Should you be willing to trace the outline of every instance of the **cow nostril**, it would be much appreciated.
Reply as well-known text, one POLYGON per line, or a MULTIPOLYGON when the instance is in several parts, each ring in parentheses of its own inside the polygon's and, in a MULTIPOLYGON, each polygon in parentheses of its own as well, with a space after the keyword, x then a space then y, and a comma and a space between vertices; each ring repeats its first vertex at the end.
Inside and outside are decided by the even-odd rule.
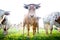
POLYGON ((34 15, 31 15, 31 17, 34 17, 34 15))

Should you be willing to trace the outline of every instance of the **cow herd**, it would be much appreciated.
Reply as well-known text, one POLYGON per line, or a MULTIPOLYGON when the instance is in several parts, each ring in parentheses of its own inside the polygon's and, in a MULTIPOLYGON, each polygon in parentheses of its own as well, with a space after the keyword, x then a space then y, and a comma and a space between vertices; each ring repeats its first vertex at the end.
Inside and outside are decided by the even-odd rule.
MULTIPOLYGON (((33 34, 34 36, 36 32, 38 33, 39 33, 39 19, 41 19, 41 17, 37 17, 37 14, 36 16, 35 10, 40 8, 40 4, 24 4, 24 8, 27 9, 28 9, 28 11, 27 16, 26 14, 23 20, 23 33, 24 35, 24 31, 25 27, 26 27, 28 32, 27 35, 29 36, 30 27, 32 26, 33 34), (26 24, 27 26, 25 26, 26 24), (36 31, 36 30, 37 30, 37 31, 36 31)), ((60 12, 54 12, 52 13, 46 17, 44 19, 43 17, 43 22, 46 33, 47 34, 48 34, 48 30, 50 30, 50 34, 52 34, 53 26, 54 24, 56 27, 56 29, 58 29, 60 25, 60 12), (48 27, 49 26, 51 27, 48 27)), ((0 29, 1 27, 4 31, 4 35, 5 34, 9 33, 6 31, 10 28, 8 26, 9 24, 7 20, 9 20, 5 17, 11 14, 7 11, 1 10, 0 11, 0 29), (3 28, 2 26, 3 24, 3 28)))

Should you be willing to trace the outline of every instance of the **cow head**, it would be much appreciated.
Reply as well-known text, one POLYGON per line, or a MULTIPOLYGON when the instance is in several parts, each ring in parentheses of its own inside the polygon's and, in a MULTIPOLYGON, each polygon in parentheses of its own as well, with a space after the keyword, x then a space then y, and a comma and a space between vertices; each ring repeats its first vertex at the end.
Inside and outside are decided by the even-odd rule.
POLYGON ((33 9, 35 9, 33 10, 40 8, 40 5, 39 7, 40 4, 27 4, 29 5, 25 4, 24 3, 25 6, 23 7, 26 9, 30 9, 28 10, 33 9))
POLYGON ((4 11, 4 15, 10 15, 10 13, 6 11, 5 13, 4 11))

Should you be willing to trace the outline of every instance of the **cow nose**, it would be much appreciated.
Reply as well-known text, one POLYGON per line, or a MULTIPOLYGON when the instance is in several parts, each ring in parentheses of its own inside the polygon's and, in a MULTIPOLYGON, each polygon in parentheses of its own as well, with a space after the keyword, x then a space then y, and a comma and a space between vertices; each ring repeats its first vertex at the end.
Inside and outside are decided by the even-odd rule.
POLYGON ((31 17, 34 17, 34 15, 31 15, 31 17))

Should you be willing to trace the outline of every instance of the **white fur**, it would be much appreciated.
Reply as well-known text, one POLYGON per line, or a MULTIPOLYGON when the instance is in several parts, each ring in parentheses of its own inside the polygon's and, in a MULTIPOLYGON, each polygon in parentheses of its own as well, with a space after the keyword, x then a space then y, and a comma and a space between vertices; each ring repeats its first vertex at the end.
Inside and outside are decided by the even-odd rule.
POLYGON ((56 21, 59 16, 60 16, 60 12, 54 12, 52 13, 46 17, 44 18, 43 19, 44 25, 49 23, 51 28, 52 27, 54 26, 52 25, 59 26, 60 26, 60 24, 55 21, 55 19, 56 21))

